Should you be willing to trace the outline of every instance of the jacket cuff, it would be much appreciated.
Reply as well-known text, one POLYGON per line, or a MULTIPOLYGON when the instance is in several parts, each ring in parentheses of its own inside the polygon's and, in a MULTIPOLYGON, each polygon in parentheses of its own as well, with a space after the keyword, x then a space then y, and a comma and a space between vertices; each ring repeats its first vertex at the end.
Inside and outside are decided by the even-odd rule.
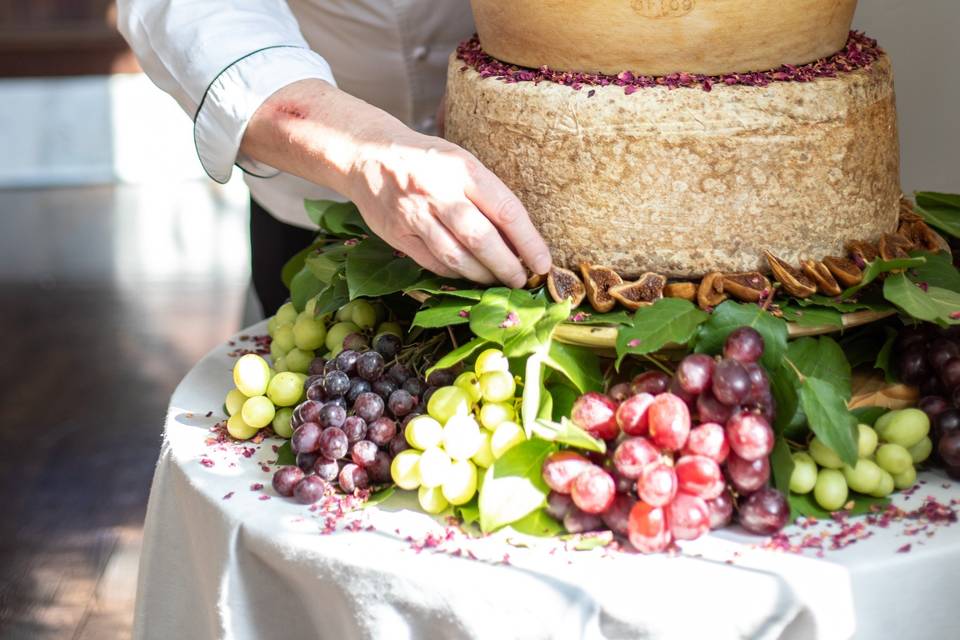
POLYGON ((313 51, 299 47, 280 45, 254 51, 232 63, 213 80, 203 95, 194 120, 194 140, 199 159, 206 173, 218 183, 227 183, 235 163, 247 172, 260 177, 271 177, 280 172, 270 166, 239 156, 239 148, 248 122, 264 101, 281 88, 300 80, 311 78, 321 79, 337 86, 327 61, 313 51))

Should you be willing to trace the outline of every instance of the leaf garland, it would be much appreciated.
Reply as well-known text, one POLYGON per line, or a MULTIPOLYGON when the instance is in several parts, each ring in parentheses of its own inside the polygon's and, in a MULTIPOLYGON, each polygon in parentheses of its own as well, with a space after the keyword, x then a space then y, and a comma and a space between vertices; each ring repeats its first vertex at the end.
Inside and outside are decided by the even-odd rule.
POLYGON ((891 302, 912 318, 936 323, 944 326, 960 324, 960 292, 931 286, 925 289, 913 282, 905 274, 899 273, 886 279, 884 283, 884 296, 891 302))
POLYGON ((642 355, 656 352, 668 344, 685 345, 695 336, 698 329, 710 316, 688 301, 676 298, 665 298, 658 301, 651 306, 642 308, 635 313, 632 324, 619 329, 616 343, 617 367, 627 355, 642 355))
POLYGON ((511 448, 486 471, 478 500, 481 531, 489 533, 523 518, 543 505, 549 490, 542 477, 542 465, 547 456, 556 450, 556 444, 538 438, 525 441, 511 448))
POLYGON ((915 193, 916 201, 916 211, 930 225, 956 238, 960 238, 960 195, 932 192, 919 192, 915 193))
POLYGON ((375 297, 400 291, 416 282, 420 277, 422 270, 413 260, 397 252, 379 238, 372 237, 361 241, 346 254, 346 278, 351 300, 361 296, 375 297))

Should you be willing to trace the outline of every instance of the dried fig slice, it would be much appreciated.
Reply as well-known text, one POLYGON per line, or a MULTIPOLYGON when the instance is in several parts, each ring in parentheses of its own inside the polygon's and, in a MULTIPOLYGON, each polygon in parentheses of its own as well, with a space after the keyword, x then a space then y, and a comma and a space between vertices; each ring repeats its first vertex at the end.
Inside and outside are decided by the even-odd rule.
POLYGON ((852 260, 848 258, 828 256, 823 259, 823 264, 827 267, 838 283, 848 288, 860 284, 863 279, 863 273, 860 267, 852 260))
POLYGON ((723 274, 718 272, 712 272, 705 275, 702 280, 697 291, 697 302, 700 307, 705 310, 712 309, 727 299, 728 295, 724 292, 723 283, 723 274))
POLYGON ((586 288, 587 296, 593 309, 599 313, 608 312, 614 308, 616 301, 608 292, 612 287, 622 284, 623 280, 614 270, 607 267, 596 266, 582 261, 580 268, 586 288))
POLYGON ((882 236, 878 245, 880 257, 885 260, 891 260, 903 258, 909 258, 909 252, 915 248, 910 240, 898 233, 889 233, 882 236))
POLYGON ((933 253, 945 252, 952 253, 950 249, 949 244, 942 236, 927 225, 923 220, 919 219, 907 222, 902 221, 897 233, 903 236, 912 242, 915 248, 933 253))
POLYGON ((875 260, 880 255, 875 245, 865 241, 853 240, 845 243, 845 249, 859 268, 864 269, 866 264, 875 260))
POLYGON ((666 284, 666 277, 652 272, 643 274, 636 282, 625 282, 610 288, 609 293, 615 300, 630 310, 635 310, 643 306, 650 306, 655 301, 663 297, 663 290, 666 284))
POLYGON ((791 295, 798 298, 805 298, 817 293, 817 288, 816 283, 796 268, 775 256, 770 252, 765 250, 764 254, 776 280, 780 283, 784 290, 791 295))
POLYGON ((830 271, 824 263, 812 260, 801 260, 801 268, 804 274, 815 282, 821 293, 828 296, 837 296, 842 293, 842 289, 830 271))
POLYGON ((547 287, 550 294, 554 301, 558 303, 570 299, 572 308, 578 307, 582 302, 586 294, 585 286, 578 276, 572 271, 559 267, 553 266, 547 277, 547 287))
POLYGON ((697 284, 690 282, 677 282, 668 284, 664 287, 663 296, 669 298, 678 298, 687 300, 692 302, 696 300, 697 292, 697 284))
POLYGON ((901 224, 919 221, 923 221, 923 218, 915 212, 912 202, 905 198, 901 198, 900 202, 899 219, 901 224))
POLYGON ((772 289, 770 281, 759 271, 728 274, 723 275, 723 291, 738 300, 746 302, 757 302, 771 295, 772 289))
POLYGON ((544 274, 533 274, 529 276, 525 286, 526 289, 533 289, 541 286, 544 282, 547 276, 544 274))

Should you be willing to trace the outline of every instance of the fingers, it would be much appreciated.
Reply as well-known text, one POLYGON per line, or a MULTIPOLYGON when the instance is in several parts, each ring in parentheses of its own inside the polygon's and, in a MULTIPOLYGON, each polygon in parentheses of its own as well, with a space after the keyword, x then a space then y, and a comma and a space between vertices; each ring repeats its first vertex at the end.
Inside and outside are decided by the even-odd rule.
POLYGON ((402 242, 397 244, 401 251, 414 260, 417 264, 431 272, 444 277, 453 278, 459 278, 460 274, 446 266, 437 259, 423 241, 418 238, 413 236, 409 236, 402 242))
POLYGON ((437 213, 437 217, 456 238, 463 247, 468 251, 502 283, 515 288, 521 288, 525 284, 527 277, 523 266, 513 252, 507 245, 493 224, 469 201, 442 207, 437 213))
POLYGON ((485 284, 491 284, 497 281, 493 274, 470 253, 448 230, 443 224, 429 212, 425 214, 417 226, 416 231, 426 246, 437 260, 448 269, 453 271, 472 281, 485 284))
POLYGON ((533 273, 542 274, 548 272, 552 263, 548 247, 532 223, 526 210, 519 200, 502 181, 476 161, 470 163, 470 178, 465 192, 467 196, 476 206, 509 240, 516 249, 524 263, 533 273))

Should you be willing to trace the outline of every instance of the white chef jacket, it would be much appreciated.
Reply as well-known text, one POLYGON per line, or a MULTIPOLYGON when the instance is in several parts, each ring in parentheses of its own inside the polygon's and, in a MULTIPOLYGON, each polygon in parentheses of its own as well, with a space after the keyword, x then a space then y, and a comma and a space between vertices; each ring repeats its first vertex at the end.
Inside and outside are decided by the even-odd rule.
POLYGON ((256 109, 277 90, 300 79, 320 78, 361 99, 383 109, 417 130, 427 133, 436 132, 435 113, 444 88, 447 58, 458 43, 474 32, 469 0, 119 0, 118 25, 150 79, 173 97, 194 120, 194 138, 199 159, 208 175, 221 184, 230 178, 234 163, 245 171, 245 180, 254 198, 278 219, 303 227, 311 227, 303 208, 303 199, 345 199, 328 189, 245 157, 238 151, 246 126, 256 109))

